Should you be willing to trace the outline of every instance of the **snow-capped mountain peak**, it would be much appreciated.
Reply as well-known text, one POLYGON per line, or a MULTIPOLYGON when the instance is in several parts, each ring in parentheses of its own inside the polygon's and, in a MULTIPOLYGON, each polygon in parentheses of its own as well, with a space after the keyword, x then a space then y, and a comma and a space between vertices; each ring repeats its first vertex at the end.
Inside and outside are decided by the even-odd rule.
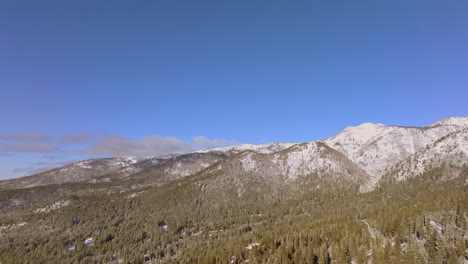
POLYGON ((434 165, 449 161, 458 166, 468 163, 467 155, 468 135, 468 117, 449 117, 438 121, 427 127, 413 127, 393 126, 376 123, 367 123, 347 128, 326 140, 303 143, 293 143, 243 144, 226 147, 205 149, 190 153, 166 157, 122 157, 97 159, 82 161, 33 176, 4 182, 0 182, 0 186, 13 186, 30 187, 46 184, 110 179, 117 180, 124 180, 134 175, 139 179, 145 179, 148 184, 160 184, 201 172, 207 169, 206 173, 223 169, 233 175, 256 175, 271 176, 292 181, 305 178, 301 176, 319 177, 333 175, 348 176, 352 178, 359 174, 361 183, 369 187, 375 186, 383 175, 398 168, 407 168, 398 178, 408 178, 406 171, 412 170, 416 173, 422 173, 426 168, 425 160, 434 165), (219 162, 227 162, 215 167, 210 167, 219 162), (366 179, 371 182, 361 182, 366 179))
POLYGON ((428 127, 443 126, 451 126, 468 127, 468 117, 449 117, 442 119, 428 126, 428 127))
POLYGON ((354 127, 348 127, 336 135, 325 141, 328 145, 343 153, 368 173, 375 176, 381 175, 385 169, 412 155, 421 149, 449 134, 468 128, 468 118, 464 117, 451 117, 440 120, 425 128, 415 127, 406 127, 367 123, 354 127))
POLYGON ((347 127, 342 131, 337 134, 329 139, 338 142, 348 142, 352 141, 356 144, 364 144, 370 141, 374 138, 380 135, 387 130, 387 126, 379 123, 364 123, 354 127, 347 127))

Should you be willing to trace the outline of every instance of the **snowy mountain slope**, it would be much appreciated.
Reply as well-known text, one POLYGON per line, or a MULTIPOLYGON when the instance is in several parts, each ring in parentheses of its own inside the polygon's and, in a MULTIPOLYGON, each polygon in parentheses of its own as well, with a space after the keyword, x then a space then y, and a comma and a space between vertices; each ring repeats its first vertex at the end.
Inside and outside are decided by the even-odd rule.
POLYGON ((381 175, 385 169, 412 155, 421 149, 443 137, 451 133, 462 130, 468 126, 468 118, 448 118, 437 122, 427 127, 405 127, 366 123, 356 127, 349 127, 324 142, 348 156, 353 161, 368 173, 375 176, 381 175))
POLYGON ((166 159, 161 159, 155 158, 146 160, 134 166, 130 166, 119 171, 111 175, 105 175, 104 178, 113 178, 137 180, 142 184, 147 185, 160 185, 188 176, 195 174, 205 169, 215 163, 227 157, 224 153, 188 153, 166 159))
POLYGON ((271 156, 271 160, 277 167, 278 173, 288 176, 288 180, 296 180, 298 177, 311 174, 317 174, 319 177, 325 174, 340 174, 347 173, 350 171, 357 172, 359 168, 345 156, 341 153, 331 148, 323 142, 311 142, 309 143, 297 144, 285 150, 269 155, 271 156))
MULTIPOLYGON (((221 161, 216 169, 210 168, 211 173, 217 171, 224 175, 241 177, 258 177, 285 183, 304 180, 304 178, 319 178, 328 177, 361 184, 361 190, 369 190, 373 188, 388 168, 404 160, 448 135, 468 128, 468 118, 445 118, 426 127, 406 127, 367 123, 354 127, 349 127, 327 140, 299 144, 287 143, 273 143, 262 145, 255 145, 247 144, 225 148, 209 149, 199 152, 220 152, 225 153, 231 157, 228 161, 228 165, 221 161)), ((467 146, 468 142, 460 138, 458 144, 467 146)))
POLYGON ((433 168, 444 166, 454 166, 452 167, 467 165, 468 163, 468 129, 463 129, 463 130, 452 133, 445 136, 424 148, 421 149, 406 159, 401 161, 390 168, 389 170, 390 177, 398 181, 405 180, 415 176, 433 168))
POLYGON ((234 155, 240 153, 244 151, 252 151, 265 154, 270 153, 276 152, 290 147, 298 143, 281 143, 273 142, 275 143, 270 143, 258 145, 254 144, 244 144, 227 147, 221 148, 208 148, 196 152, 198 153, 202 153, 219 152, 224 153, 230 155, 234 155))
POLYGON ((389 171, 395 169, 395 165, 406 166, 406 172, 414 167, 414 173, 421 173, 428 164, 422 163, 403 165, 409 159, 419 160, 423 158, 413 155, 426 155, 428 160, 436 158, 449 162, 457 157, 455 152, 465 153, 468 142, 464 136, 468 123, 468 117, 450 117, 438 121, 426 127, 406 127, 367 123, 354 127, 348 127, 326 140, 298 144, 294 143, 270 143, 261 145, 245 144, 230 147, 206 149, 176 156, 161 158, 114 158, 87 160, 32 176, 6 181, 0 181, 0 188, 22 188, 50 184, 58 184, 68 182, 90 181, 95 182, 136 180, 148 185, 158 185, 199 173, 222 173, 228 176, 237 175, 241 178, 245 176, 276 181, 280 178, 282 183, 298 182, 307 178, 338 178, 357 183, 368 189, 376 185, 380 178, 389 171), (446 142, 446 148, 454 151, 448 152, 441 150, 441 142, 446 142))
POLYGON ((296 190, 297 188, 309 190, 313 189, 322 188, 330 184, 334 186, 354 186, 356 187, 369 181, 370 176, 367 174, 341 153, 331 148, 322 142, 311 142, 309 143, 296 144, 286 149, 270 153, 261 153, 253 151, 246 151, 218 162, 211 167, 200 173, 207 178, 206 182, 207 186, 214 189, 219 188, 225 189, 236 188, 239 195, 243 193, 243 188, 252 188, 256 187, 259 191, 263 188, 267 188, 270 190, 296 190))
POLYGON ((444 126, 450 126, 467 128, 468 126, 468 117, 448 117, 437 121, 427 127, 444 126))
POLYGON ((103 158, 86 160, 74 163, 58 168, 34 175, 5 181, 0 181, 0 188, 27 188, 41 185, 54 184, 58 184, 70 182, 75 182, 86 181, 110 173, 115 172, 131 165, 141 162, 145 158, 133 157, 119 157, 115 158, 103 158))
POLYGON ((157 185, 169 182, 199 172, 217 161, 226 157, 224 153, 189 153, 176 156, 168 157, 158 157, 146 158, 128 157, 112 158, 94 159, 77 162, 66 166, 31 176, 24 177, 5 181, 0 181, 0 188, 26 188, 43 185, 52 184, 59 184, 71 182, 90 182, 94 183, 101 182, 120 181, 128 179, 136 179, 140 181, 142 185, 157 185))

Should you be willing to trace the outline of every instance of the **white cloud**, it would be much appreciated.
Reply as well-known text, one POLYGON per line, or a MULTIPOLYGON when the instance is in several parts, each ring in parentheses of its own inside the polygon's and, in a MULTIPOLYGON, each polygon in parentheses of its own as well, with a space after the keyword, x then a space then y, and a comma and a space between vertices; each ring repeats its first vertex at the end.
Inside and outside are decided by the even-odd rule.
POLYGON ((32 175, 47 171, 53 169, 57 167, 58 166, 51 166, 37 167, 32 166, 28 167, 22 168, 17 168, 12 171, 14 173, 21 173, 25 175, 32 175))
POLYGON ((29 175, 33 175, 59 167, 67 165, 76 162, 76 160, 67 160, 69 161, 48 162, 44 161, 40 161, 32 163, 30 166, 22 167, 13 169, 11 172, 21 174, 26 176, 29 175))
POLYGON ((0 139, 16 141, 44 141, 49 140, 52 138, 49 136, 41 133, 33 132, 31 133, 18 133, 7 135, 0 135, 0 139))
POLYGON ((9 158, 15 158, 21 160, 32 153, 44 153, 41 157, 47 161, 39 160, 22 165, 23 162, 18 162, 20 167, 13 167, 8 172, 0 173, 0 179, 5 179, 10 178, 14 175, 19 176, 36 174, 72 163, 79 159, 90 158, 97 156, 164 156, 170 154, 180 154, 195 151, 202 148, 226 146, 236 144, 236 142, 220 139, 212 139, 202 136, 193 137, 191 141, 188 141, 173 137, 166 137, 155 135, 146 136, 139 140, 132 140, 119 135, 110 135, 97 139, 85 134, 67 135, 60 137, 52 137, 47 135, 30 133, 32 134, 17 134, 4 137, 0 136, 0 157, 9 158), (82 149, 78 149, 80 145, 82 149))
POLYGON ((172 137, 164 137, 155 135, 147 136, 140 140, 131 140, 118 135, 111 135, 98 140, 90 147, 78 152, 81 154, 103 155, 112 156, 160 156, 170 154, 176 154, 194 151, 201 148, 208 147, 226 146, 236 144, 236 142, 219 139, 211 139, 201 136, 192 138, 193 142, 186 141, 172 137))
POLYGON ((111 135, 98 140, 90 147, 80 152, 82 154, 106 155, 111 156, 155 156, 193 151, 196 149, 194 145, 178 138, 157 136, 147 136, 140 140, 135 141, 116 135, 111 135))
POLYGON ((44 142, 67 143, 78 143, 91 142, 95 139, 92 136, 86 133, 72 134, 67 134, 62 136, 56 137, 36 132, 32 132, 30 133, 17 133, 6 135, 0 135, 0 140, 12 141, 19 142, 44 142))
POLYGON ((6 144, 0 143, 0 152, 27 152, 31 153, 32 152, 44 153, 57 152, 59 151, 57 147, 52 144, 44 143, 34 143, 28 144, 30 143, 12 144, 6 144))
POLYGON ((191 141, 188 141, 173 137, 166 137, 155 135, 146 136, 139 140, 132 140, 119 135, 110 135, 100 138, 95 138, 85 133, 57 137, 36 133, 20 133, 1 137, 0 138, 7 142, 0 142, 0 154, 5 155, 9 153, 48 153, 56 155, 68 155, 72 154, 89 155, 116 156, 159 156, 189 152, 208 147, 217 147, 233 145, 238 143, 232 141, 220 139, 210 139, 203 136, 193 137, 191 141))

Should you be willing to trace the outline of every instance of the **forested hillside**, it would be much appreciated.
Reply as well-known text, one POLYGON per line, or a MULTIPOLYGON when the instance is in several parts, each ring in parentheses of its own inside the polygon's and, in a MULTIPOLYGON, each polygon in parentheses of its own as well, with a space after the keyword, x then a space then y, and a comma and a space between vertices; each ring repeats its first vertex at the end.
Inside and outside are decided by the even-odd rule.
MULTIPOLYGON (((92 192, 78 196, 68 194, 58 195, 45 206, 40 208, 3 212, 1 218, 0 260, 4 263, 104 263, 121 260, 125 263, 373 263, 462 263, 466 261, 468 232, 467 220, 468 214, 468 167, 457 168, 438 168, 405 182, 383 184, 372 192, 358 194, 357 189, 342 187, 304 192, 300 186, 294 186, 295 192, 285 189, 256 191, 263 186, 251 183, 240 197, 234 188, 210 189, 203 183, 208 180, 196 175, 170 184, 164 188, 151 188, 112 194, 92 192), (460 170, 460 176, 450 181, 440 180, 448 170, 460 170), (92 237, 94 244, 87 248, 83 241, 92 237)), ((59 190, 50 185, 45 191, 38 188, 29 190, 37 200, 59 190)), ((2 191, 2 200, 8 199, 12 193, 2 191)), ((63 189, 82 189, 71 184, 63 189)))
POLYGON ((111 159, 79 163, 28 178, 6 181, 0 193, 0 263, 307 263, 468 263, 468 180, 466 122, 454 124, 452 119, 424 128, 387 127, 368 125, 348 128, 328 140, 296 144, 243 145, 235 147, 212 149, 171 157, 134 160, 124 166, 115 163, 126 159, 111 159), (59 171, 68 168, 73 177, 81 175, 86 179, 81 181, 62 181, 59 171), (49 183, 30 187, 23 185, 42 181, 49 183), (105 173, 104 166, 111 166, 109 173, 105 173), (58 178, 59 184, 47 182, 58 178), (83 171, 78 166, 91 166, 83 171), (90 172, 95 165, 96 175, 90 172))

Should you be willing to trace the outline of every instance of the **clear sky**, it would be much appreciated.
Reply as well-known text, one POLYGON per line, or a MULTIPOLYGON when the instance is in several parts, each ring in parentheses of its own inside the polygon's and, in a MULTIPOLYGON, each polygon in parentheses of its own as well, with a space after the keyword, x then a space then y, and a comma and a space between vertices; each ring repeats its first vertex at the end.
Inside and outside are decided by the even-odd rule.
POLYGON ((402 125, 424 126, 446 116, 468 116, 468 1, 394 0, 318 1, 196 0, 95 1, 5 0, 0 3, 0 179, 22 176, 51 167, 60 166, 74 160, 111 155, 158 155, 232 143, 302 142, 328 138, 347 126, 368 122, 402 125))

